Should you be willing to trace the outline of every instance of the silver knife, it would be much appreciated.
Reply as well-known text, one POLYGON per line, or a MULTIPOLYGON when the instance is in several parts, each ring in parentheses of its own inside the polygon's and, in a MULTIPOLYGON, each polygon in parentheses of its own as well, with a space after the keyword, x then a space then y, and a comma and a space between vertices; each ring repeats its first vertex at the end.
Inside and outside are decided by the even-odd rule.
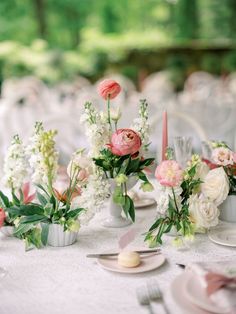
MULTIPOLYGON (((115 252, 113 253, 109 253, 93 254, 89 254, 85 256, 88 258, 93 258, 108 257, 117 256, 121 253, 119 252, 115 252)), ((150 249, 152 250, 148 249, 150 250, 136 250, 135 252, 139 253, 140 254, 156 253, 160 253, 160 249, 150 249)))

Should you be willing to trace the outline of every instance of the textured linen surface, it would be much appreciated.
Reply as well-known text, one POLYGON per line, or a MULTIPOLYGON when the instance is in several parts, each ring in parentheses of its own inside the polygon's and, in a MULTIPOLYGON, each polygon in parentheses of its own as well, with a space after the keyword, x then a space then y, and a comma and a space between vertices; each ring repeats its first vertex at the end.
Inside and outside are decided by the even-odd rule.
MULTIPOLYGON (((181 269, 177 267, 176 263, 202 262, 236 260, 236 249, 222 246, 210 242, 206 235, 197 235, 194 245, 189 249, 180 251, 171 246, 171 237, 165 236, 162 250, 167 260, 163 266, 150 272, 138 274, 122 274, 110 272, 103 269, 97 264, 95 259, 87 259, 85 254, 117 249, 119 237, 130 228, 112 229, 102 227, 101 223, 107 215, 107 210, 104 206, 104 210, 95 217, 88 226, 82 228, 79 234, 77 243, 71 246, 62 248, 49 247, 39 250, 24 251, 24 243, 17 239, 0 236, 0 266, 5 268, 9 273, 0 280, 0 314, 7 314, 87 314, 104 314, 111 313, 117 314, 122 313, 131 314, 138 313, 143 314, 148 313, 147 308, 139 306, 136 297, 136 288, 146 284, 152 277, 156 279, 164 293, 170 313, 177 314, 185 313, 173 300, 170 291, 171 283, 176 276, 182 273, 181 269)), ((155 207, 136 210, 136 222, 135 226, 138 230, 138 234, 131 246, 138 247, 144 247, 143 234, 152 223, 155 215, 155 207)), ((153 304, 154 312, 160 314, 165 313, 159 304, 153 304)))

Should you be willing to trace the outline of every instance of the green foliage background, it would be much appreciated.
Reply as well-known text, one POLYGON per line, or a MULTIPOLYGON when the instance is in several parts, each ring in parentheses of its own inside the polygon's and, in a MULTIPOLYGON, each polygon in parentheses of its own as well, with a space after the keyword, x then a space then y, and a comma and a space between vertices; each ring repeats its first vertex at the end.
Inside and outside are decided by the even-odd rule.
POLYGON ((148 73, 170 67, 174 72, 185 76, 195 70, 202 69, 218 74, 227 73, 236 69, 236 0, 228 0, 121 0, 117 1, 99 0, 0 0, 0 66, 2 78, 29 74, 33 74, 50 83, 63 79, 71 79, 78 74, 82 74, 94 80, 108 71, 118 71, 127 75, 137 81, 142 72, 148 73))

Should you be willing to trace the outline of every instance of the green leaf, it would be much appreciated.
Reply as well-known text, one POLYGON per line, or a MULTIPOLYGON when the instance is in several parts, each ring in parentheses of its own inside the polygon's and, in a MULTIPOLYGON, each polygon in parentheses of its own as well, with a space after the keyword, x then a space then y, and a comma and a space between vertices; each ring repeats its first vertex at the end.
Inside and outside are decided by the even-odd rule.
POLYGON ((78 208, 73 210, 72 210, 68 212, 67 212, 66 216, 67 220, 69 218, 74 218, 74 219, 78 217, 81 212, 84 211, 84 208, 78 208))
POLYGON ((13 204, 19 206, 21 202, 20 203, 20 199, 17 198, 16 194, 12 191, 13 204))
POLYGON ((20 207, 13 206, 6 209, 6 210, 10 215, 19 216, 21 215, 21 212, 20 207))
POLYGON ((133 201, 130 197, 130 202, 129 215, 132 221, 135 222, 135 210, 133 201))
POLYGON ((32 227, 33 229, 33 224, 19 224, 16 228, 15 226, 14 234, 17 238, 18 237, 29 231, 32 227))
POLYGON ((49 202, 48 201, 44 196, 44 195, 38 192, 37 193, 37 197, 40 203, 44 206, 47 206, 45 205, 49 202))
POLYGON ((44 214, 44 210, 43 207, 37 204, 29 204, 25 205, 21 205, 20 208, 20 215, 25 216, 30 216, 35 214, 42 215, 44 214))
POLYGON ((124 199, 124 205, 122 207, 127 218, 128 218, 130 206, 130 199, 127 194, 126 196, 125 194, 124 199))
POLYGON ((22 217, 20 221, 21 224, 35 223, 43 221, 47 221, 48 218, 43 215, 42 215, 35 214, 30 216, 24 217, 22 217))
POLYGON ((10 203, 8 198, 1 190, 0 193, 0 197, 3 203, 3 204, 6 208, 10 206, 10 203))
POLYGON ((125 201, 123 206, 122 207, 127 218, 130 216, 131 219, 134 223, 135 219, 135 212, 134 205, 132 200, 128 195, 124 195, 124 199, 125 201))
POLYGON ((148 182, 147 176, 142 172, 138 172, 138 175, 139 179, 145 182, 148 182))
POLYGON ((157 229, 157 228, 162 222, 164 218, 160 217, 162 218, 158 218, 150 228, 149 231, 150 232, 156 229, 157 229))
POLYGON ((40 189, 49 197, 50 197, 49 193, 47 191, 42 185, 38 184, 36 186, 40 189))
POLYGON ((153 161, 154 163, 155 158, 148 158, 140 161, 140 165, 139 165, 142 169, 147 167, 151 165, 152 163, 153 165, 153 161))
POLYGON ((126 175, 131 175, 129 174, 133 173, 137 172, 139 168, 140 160, 138 159, 130 159, 128 166, 127 164, 126 172, 125 170, 126 175))
POLYGON ((49 224, 47 223, 42 223, 41 226, 42 227, 41 234, 41 241, 43 245, 47 245, 47 242, 49 230, 49 224))
POLYGON ((53 196, 55 195, 51 195, 50 199, 50 203, 52 204, 54 209, 55 209, 57 205, 57 201, 55 197, 53 196))

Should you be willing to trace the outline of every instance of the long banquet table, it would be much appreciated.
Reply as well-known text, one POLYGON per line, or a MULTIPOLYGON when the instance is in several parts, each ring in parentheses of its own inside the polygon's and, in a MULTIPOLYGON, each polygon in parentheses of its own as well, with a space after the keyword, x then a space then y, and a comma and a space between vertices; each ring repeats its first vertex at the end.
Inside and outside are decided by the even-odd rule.
MULTIPOLYGON (((121 314, 148 313, 147 308, 139 306, 136 296, 136 288, 145 285, 148 280, 152 278, 156 279, 164 293, 165 299, 171 314, 179 314, 186 313, 175 302, 170 291, 171 283, 183 270, 176 265, 176 263, 190 263, 194 261, 217 261, 236 260, 236 249, 222 246, 212 243, 206 235, 197 235, 196 240, 189 250, 178 250, 171 245, 172 237, 165 236, 162 251, 166 258, 165 264, 158 268, 149 272, 137 274, 125 274, 115 273, 102 269, 95 260, 86 258, 86 254, 117 249, 119 237, 129 228, 113 229, 101 227, 101 223, 108 213, 105 207, 89 224, 80 230, 77 243, 71 246, 62 248, 48 247, 39 250, 35 249, 25 253, 23 241, 0 235, 0 266, 5 268, 8 272, 6 276, 0 280, 0 314, 7 314, 96 314, 121 314)), ((136 210, 136 220, 135 227, 138 231, 138 235, 132 245, 136 247, 144 247, 143 234, 152 223, 155 216, 155 206, 148 208, 136 210)), ((160 304, 153 304, 154 313, 160 314, 164 312, 160 304)))

